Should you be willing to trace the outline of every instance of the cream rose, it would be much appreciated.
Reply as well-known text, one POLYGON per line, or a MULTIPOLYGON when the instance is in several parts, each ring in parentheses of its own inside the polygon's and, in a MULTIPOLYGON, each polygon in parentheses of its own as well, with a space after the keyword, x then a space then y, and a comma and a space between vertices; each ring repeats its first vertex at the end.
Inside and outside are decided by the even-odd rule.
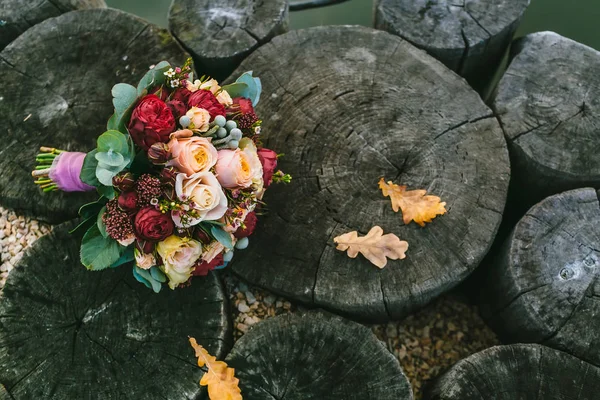
POLYGON ((193 132, 189 130, 182 130, 171 135, 171 139, 168 144, 172 159, 166 164, 176 167, 179 171, 189 175, 199 172, 207 172, 216 164, 218 157, 218 153, 215 147, 211 143, 210 139, 193 136, 193 132))
POLYGON ((218 220, 224 216, 228 206, 228 200, 217 179, 211 172, 199 172, 188 176, 183 173, 177 174, 175 184, 175 190, 177 195, 180 200, 192 200, 191 208, 194 212, 196 216, 186 215, 187 219, 182 222, 181 215, 177 212, 173 212, 172 217, 176 226, 181 227, 191 227, 205 220, 218 220))
POLYGON ((202 84, 203 83, 199 80, 195 80, 194 82, 188 81, 186 81, 186 87, 191 93, 195 92, 199 90, 202 84))
POLYGON ((208 111, 204 109, 196 107, 192 107, 186 114, 190 119, 191 121, 190 125, 190 129, 201 132, 207 132, 209 129, 209 125, 211 117, 208 111))
POLYGON ((163 241, 158 243, 157 250, 162 259, 164 264, 161 268, 169 279, 169 288, 174 289, 180 284, 185 282, 191 277, 196 263, 200 258, 202 254, 202 247, 201 243, 187 237, 183 238, 173 235, 167 238, 163 241))
POLYGON ((140 251, 136 248, 135 247, 134 252, 136 263, 136 265, 141 268, 146 270, 156 265, 156 261, 155 257, 151 254, 146 254, 140 251))
POLYGON ((233 104, 233 100, 227 91, 222 89, 221 87, 215 79, 210 79, 199 86, 200 89, 209 90, 214 94, 217 99, 219 103, 225 106, 229 106, 233 104))
POLYGON ((240 148, 235 150, 222 150, 218 152, 218 160, 216 166, 216 170, 217 178, 223 187, 228 188, 248 188, 254 185, 255 192, 261 191, 263 185, 262 180, 262 165, 258 156, 256 147, 250 139, 245 138, 240 141, 240 148))

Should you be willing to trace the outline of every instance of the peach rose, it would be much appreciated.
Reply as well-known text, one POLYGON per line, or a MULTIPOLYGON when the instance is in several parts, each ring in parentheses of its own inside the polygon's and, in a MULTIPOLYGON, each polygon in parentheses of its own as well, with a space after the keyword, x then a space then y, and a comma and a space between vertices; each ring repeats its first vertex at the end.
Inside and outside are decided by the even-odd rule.
POLYGON ((177 227, 189 227, 194 226, 205 220, 217 220, 223 217, 228 207, 228 200, 219 183, 216 177, 211 172, 198 172, 189 176, 183 173, 177 174, 175 184, 175 190, 177 195, 180 200, 192 200, 191 208, 194 212, 194 216, 187 214, 187 219, 183 222, 181 216, 178 212, 173 212, 172 217, 174 222, 177 227))
POLYGON ((218 153, 215 147, 211 143, 211 139, 194 136, 192 131, 188 130, 175 132, 171 135, 171 139, 168 144, 172 159, 168 161, 167 165, 176 167, 179 171, 189 175, 199 172, 207 172, 216 164, 218 157, 218 153))
POLYGON ((262 179, 262 166, 256 152, 256 148, 250 139, 245 142, 243 138, 239 145, 244 147, 243 149, 227 150, 220 150, 218 153, 218 160, 216 166, 216 170, 217 178, 223 187, 228 188, 250 188, 253 184, 258 185, 262 179))
POLYGON ((239 143, 239 148, 243 150, 245 154, 247 154, 251 164, 252 169, 254 172, 252 179, 252 187, 254 192, 257 193, 262 191, 264 186, 263 175, 263 169, 262 164, 258 155, 258 150, 255 144, 251 139, 247 138, 242 138, 239 143))
POLYGON ((190 125, 190 129, 201 132, 207 132, 209 129, 209 125, 211 117, 209 112, 207 110, 196 107, 192 107, 186 114, 190 119, 191 121, 190 125))

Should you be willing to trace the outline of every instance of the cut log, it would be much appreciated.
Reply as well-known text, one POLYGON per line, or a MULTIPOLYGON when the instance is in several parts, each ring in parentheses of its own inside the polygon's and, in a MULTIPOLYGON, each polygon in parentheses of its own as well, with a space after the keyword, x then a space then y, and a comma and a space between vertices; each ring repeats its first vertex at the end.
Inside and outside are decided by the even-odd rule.
POLYGON ((356 399, 403 400, 413 399, 410 385, 397 360, 372 333, 368 328, 328 313, 319 311, 302 314, 290 314, 266 320, 255 326, 237 342, 225 361, 234 368, 239 379, 243 397, 254 400, 290 399, 319 400, 352 400, 356 399))
POLYGON ((565 353, 538 345, 520 345, 514 345, 493 347, 471 356, 457 363, 447 372, 436 380, 424 393, 423 400, 522 400, 539 399, 548 400, 563 400, 567 399, 590 400, 597 399, 600 388, 600 369, 565 353))
POLYGON ((600 235, 600 205, 596 191, 588 188, 571 191, 550 197, 532 208, 516 226, 487 274, 487 280, 482 291, 481 310, 488 323, 505 341, 541 343, 561 350, 600 366, 600 323, 596 316, 600 314, 600 235))
POLYGON ((568 190, 587 186, 600 187, 600 132, 597 128, 600 124, 600 89, 591 83, 600 69, 600 52, 551 32, 530 34, 513 45, 514 58, 498 87, 493 106, 503 127, 509 147, 513 169, 515 202, 523 207, 521 214, 534 204, 548 196, 568 190))
POLYGON ((95 148, 97 137, 106 130, 106 124, 113 111, 111 88, 115 83, 124 82, 136 85, 151 65, 163 60, 184 64, 187 55, 168 32, 132 15, 112 9, 74 11, 43 22, 30 29, 0 53, 0 118, 3 122, 0 132, 0 205, 54 224, 74 218, 80 206, 97 198, 96 193, 57 193, 43 194, 33 182, 30 171, 35 168, 35 156, 42 145, 73 151, 87 152, 95 148))
POLYGON ((405 316, 459 283, 476 267, 490 246, 502 217, 509 177, 508 152, 497 121, 475 92, 461 79, 437 61, 398 37, 370 28, 339 26, 296 31, 277 37, 245 60, 233 76, 250 69, 263 80, 263 97, 256 108, 263 121, 263 144, 286 156, 280 159, 280 168, 293 176, 292 184, 271 186, 266 194, 268 214, 260 218, 258 228, 250 239, 250 250, 236 253, 232 267, 235 273, 252 283, 301 302, 322 307, 361 320, 384 321, 405 316), (409 242, 407 259, 389 262, 381 271, 360 256, 354 260, 334 248, 333 237, 356 230, 365 235, 375 224, 409 242), (414 189, 426 189, 446 202, 447 214, 437 218, 424 229, 413 223, 404 226, 401 213, 394 213, 389 198, 384 198, 377 185, 381 176, 414 189))
POLYGON ((66 225, 60 225, 50 234, 36 242, 11 273, 4 288, 0 306, 0 379, 12 399, 117 399, 194 399, 201 391, 198 382, 203 373, 196 365, 187 339, 189 335, 196 338, 212 353, 222 358, 230 348, 232 340, 227 297, 218 278, 213 274, 201 279, 195 277, 190 288, 166 290, 156 294, 135 280, 129 266, 95 273, 88 271, 79 263, 79 240, 68 234, 66 225))
POLYGON ((174 0, 169 11, 169 28, 194 58, 196 70, 200 75, 205 74, 219 80, 225 79, 240 63, 246 57, 257 48, 271 40, 274 36, 287 32, 289 20, 288 16, 289 6, 287 0, 252 1, 224 0, 174 0))
POLYGON ((47 19, 58 16, 69 11, 96 8, 106 8, 106 4, 104 0, 38 0, 34 1, 12 0, 2 0, 0 3, 0 51, 29 28, 47 19))
POLYGON ((461 76, 470 77, 475 75, 486 74, 495 69, 508 47, 530 0, 465 0, 461 1, 439 0, 377 0, 375 8, 375 26, 403 38, 432 55, 461 76))

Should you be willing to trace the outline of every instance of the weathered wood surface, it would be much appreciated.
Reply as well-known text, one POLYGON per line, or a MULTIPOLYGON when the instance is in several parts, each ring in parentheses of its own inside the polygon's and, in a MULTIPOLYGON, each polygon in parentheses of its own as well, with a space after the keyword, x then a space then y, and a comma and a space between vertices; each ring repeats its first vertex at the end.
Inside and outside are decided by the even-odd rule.
POLYGON ((569 399, 588 400, 597 400, 600 389, 600 369, 565 353, 542 346, 518 344, 514 345, 494 347, 473 355, 457 363, 447 372, 436 380, 424 393, 424 400, 530 400, 534 399, 547 400, 565 400, 569 399))
POLYGON ((0 379, 14 400, 46 399, 194 399, 201 391, 198 382, 203 373, 195 364, 194 354, 188 343, 188 336, 193 336, 212 353, 222 358, 230 348, 232 340, 227 296, 221 283, 215 275, 193 279, 191 287, 172 291, 168 289, 156 294, 135 280, 129 266, 100 272, 89 272, 79 262, 79 240, 68 234, 66 225, 61 225, 51 234, 37 241, 11 273, 3 290, 0 309, 0 379))
POLYGON ((509 45, 530 0, 465 0, 461 1, 441 0, 376 0, 375 13, 375 26, 401 37, 429 53, 462 76, 470 77, 475 74, 487 73, 495 69, 509 45))
POLYGON ((293 184, 271 186, 265 196, 269 214, 260 218, 258 228, 250 240, 250 250, 236 253, 232 271, 251 282, 302 302, 323 307, 359 319, 378 321, 401 318, 462 281, 477 265, 489 248, 501 219, 509 178, 508 152, 497 121, 475 92, 461 79, 437 61, 400 38, 374 29, 344 26, 312 28, 279 36, 249 57, 232 76, 251 69, 263 82, 263 96, 256 110, 263 120, 264 145, 286 155, 280 159, 280 168, 293 175, 293 184), (395 234, 410 244, 406 260, 390 261, 382 271, 360 256, 353 260, 335 249, 332 238, 355 229, 365 234, 375 225, 395 234), (446 201, 448 212, 423 229, 414 223, 404 226, 401 214, 393 212, 389 198, 384 198, 377 187, 380 176, 411 188, 422 188, 446 201))
POLYGON ((315 311, 302 314, 291 314, 266 320, 255 326, 237 342, 225 361, 236 370, 243 397, 254 400, 300 400, 359 400, 367 399, 390 400, 406 400, 413 399, 410 385, 397 360, 373 334, 368 328, 325 312, 315 311))
POLYGON ((25 1, 21 0, 2 0, 0 3, 0 51, 29 28, 49 18, 55 17, 70 11, 94 8, 105 8, 106 4, 104 0, 29 0, 25 1))
POLYGON ((600 101, 600 88, 595 84, 600 68, 600 52, 551 32, 543 32, 529 35, 517 41, 513 46, 514 58, 498 87, 493 106, 503 127, 509 147, 513 169, 515 200, 524 207, 522 212, 547 196, 576 188, 590 186, 600 188, 600 101))
POLYGON ((486 271, 487 281, 483 287, 480 308, 487 322, 505 341, 520 342, 537 342, 556 348, 600 366, 600 322, 597 318, 600 312, 600 205, 596 191, 589 188, 571 191, 550 197, 532 208, 515 227, 492 266, 486 271))
POLYGON ((136 85, 151 65, 165 59, 179 64, 185 62, 187 55, 168 32, 132 15, 112 9, 74 11, 45 21, 31 28, 0 53, 0 118, 3 122, 0 131, 0 205, 55 224, 75 217, 80 206, 97 197, 95 193, 78 194, 72 193, 59 193, 43 194, 33 182, 30 171, 35 167, 35 156, 42 145, 73 151, 89 151, 95 147, 97 137, 106 130, 106 124, 113 111, 111 89, 114 84, 124 82, 136 85))
POLYGON ((194 57, 196 70, 200 75, 207 74, 219 80, 224 79, 253 51, 277 35, 287 32, 289 6, 287 0, 271 0, 267 1, 247 0, 174 0, 169 11, 169 26, 174 35, 194 57))

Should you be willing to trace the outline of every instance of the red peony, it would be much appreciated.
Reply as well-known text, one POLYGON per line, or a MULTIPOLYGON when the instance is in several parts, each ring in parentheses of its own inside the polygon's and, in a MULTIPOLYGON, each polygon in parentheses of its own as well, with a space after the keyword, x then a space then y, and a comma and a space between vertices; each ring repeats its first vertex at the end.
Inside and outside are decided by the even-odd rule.
POLYGON ((137 193, 133 191, 127 192, 121 194, 118 199, 118 204, 120 209, 129 214, 133 214, 138 210, 137 203, 137 193))
POLYGON ((199 90, 191 94, 188 101, 188 107, 195 107, 207 110, 211 117, 211 122, 218 115, 226 116, 225 107, 219 103, 217 99, 213 93, 207 90, 199 90))
POLYGON ((176 126, 175 119, 171 110, 158 96, 152 94, 144 97, 136 107, 133 112, 128 126, 129 132, 135 144, 144 150, 146 150, 156 142, 167 142, 171 133, 175 130, 176 126))
POLYGON ((134 224, 137 237, 141 240, 155 242, 163 240, 172 235, 174 228, 174 224, 169 214, 165 214, 151 206, 143 208, 136 215, 134 224))
POLYGON ((244 221, 245 229, 239 228, 234 234, 235 238, 239 239, 250 236, 254 231, 256 227, 257 221, 257 217, 255 212, 250 212, 246 217, 244 221))
POLYGON ((192 274, 195 276, 206 276, 209 272, 213 270, 217 267, 224 264, 223 254, 219 254, 209 263, 204 261, 196 265, 196 266, 192 274))
POLYGON ((188 110, 187 102, 189 98, 192 93, 188 89, 180 88, 173 93, 170 99, 167 104, 173 113, 174 117, 178 120, 181 116, 185 115, 188 110))
POLYGON ((263 169, 263 175, 264 187, 267 188, 272 182, 272 177, 277 167, 277 153, 269 149, 263 148, 258 150, 258 156, 262 165, 263 169))
POLYGON ((254 111, 251 100, 242 97, 238 97, 233 99, 233 104, 238 104, 242 113, 243 114, 247 114, 254 113, 254 111))

